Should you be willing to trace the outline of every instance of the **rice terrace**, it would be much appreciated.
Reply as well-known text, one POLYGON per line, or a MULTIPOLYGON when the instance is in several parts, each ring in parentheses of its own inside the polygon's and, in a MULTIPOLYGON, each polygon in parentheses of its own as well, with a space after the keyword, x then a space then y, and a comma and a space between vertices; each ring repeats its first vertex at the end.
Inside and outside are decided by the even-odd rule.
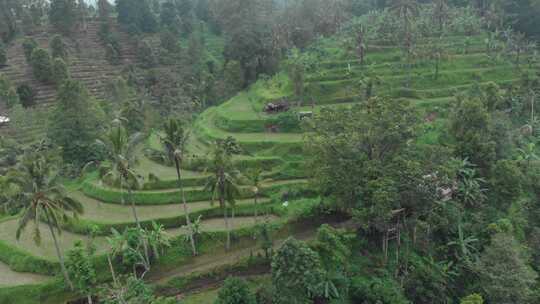
POLYGON ((540 303, 540 123, 535 110, 540 106, 539 1, 530 0, 75 0, 0 0, 0 304, 67 304, 90 303, 121 304, 450 304, 477 304, 540 303))

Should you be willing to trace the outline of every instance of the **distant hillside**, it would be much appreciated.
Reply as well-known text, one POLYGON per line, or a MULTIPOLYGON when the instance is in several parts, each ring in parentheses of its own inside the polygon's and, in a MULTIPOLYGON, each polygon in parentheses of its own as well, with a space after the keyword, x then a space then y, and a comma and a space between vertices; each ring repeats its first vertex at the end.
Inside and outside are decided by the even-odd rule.
MULTIPOLYGON (((115 23, 112 28, 118 35, 121 48, 121 63, 117 65, 110 64, 105 58, 105 49, 98 36, 100 21, 90 21, 86 30, 78 30, 72 36, 65 39, 69 49, 68 69, 72 78, 83 82, 92 94, 98 99, 103 97, 105 87, 108 82, 118 76, 123 68, 133 61, 135 54, 127 33, 121 32, 115 23)), ((54 102, 56 95, 56 89, 54 85, 41 83, 33 76, 31 68, 25 60, 21 42, 26 38, 21 37, 10 44, 7 51, 8 62, 6 67, 0 68, 0 72, 6 76, 16 85, 27 84, 35 91, 37 104, 44 105, 54 102)), ((48 49, 50 40, 55 33, 50 27, 25 37, 34 38, 42 48, 48 49)), ((1 104, 0 113, 6 113, 5 105, 1 104)))

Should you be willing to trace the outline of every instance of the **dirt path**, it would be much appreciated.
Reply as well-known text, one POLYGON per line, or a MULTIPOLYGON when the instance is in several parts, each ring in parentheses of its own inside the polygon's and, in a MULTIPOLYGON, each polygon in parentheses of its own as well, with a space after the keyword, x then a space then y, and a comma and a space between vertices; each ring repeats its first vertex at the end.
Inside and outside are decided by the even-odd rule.
MULTIPOLYGON (((229 251, 223 251, 212 254, 207 254, 193 258, 189 263, 167 271, 157 271, 149 273, 147 279, 150 283, 159 285, 164 284, 174 278, 186 276, 191 274, 208 272, 221 266, 234 264, 240 261, 258 253, 260 251, 259 245, 255 244, 251 246, 240 248, 233 248, 229 251)), ((317 227, 309 227, 308 229, 294 233, 290 235, 300 240, 312 240, 316 235, 317 227)), ((281 245, 288 237, 274 240, 274 248, 279 248, 281 245)), ((351 223, 347 222, 330 224, 335 227, 346 227, 351 223)))

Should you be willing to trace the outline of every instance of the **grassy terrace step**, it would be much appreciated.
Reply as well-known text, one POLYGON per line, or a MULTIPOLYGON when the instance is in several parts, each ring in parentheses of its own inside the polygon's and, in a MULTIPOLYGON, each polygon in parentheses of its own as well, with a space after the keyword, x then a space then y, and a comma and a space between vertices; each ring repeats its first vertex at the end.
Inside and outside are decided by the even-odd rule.
MULTIPOLYGON (((379 50, 375 50, 370 53, 369 50, 363 63, 367 65, 388 64, 394 64, 403 61, 403 53, 397 49, 390 49, 383 51, 379 50)), ((342 68, 346 68, 349 66, 361 65, 359 59, 346 59, 342 58, 330 61, 325 61, 318 63, 318 67, 322 69, 342 68)), ((455 57, 463 55, 484 53, 486 47, 482 45, 477 46, 472 46, 465 52, 459 46, 447 49, 446 50, 450 56, 455 57)))
MULTIPOLYGON (((187 146, 187 150, 192 159, 184 161, 184 169, 182 175, 187 178, 191 176, 193 178, 197 177, 204 180, 204 177, 208 176, 206 173, 186 170, 186 169, 199 170, 205 170, 208 155, 211 150, 210 143, 203 142, 201 139, 195 136, 190 136, 187 146)), ((154 174, 157 172, 164 173, 159 177, 164 179, 155 183, 149 182, 143 187, 147 189, 168 188, 176 187, 174 180, 176 177, 176 170, 171 166, 166 166, 151 160, 142 155, 140 164, 136 171, 143 172, 143 176, 147 176, 150 172, 154 174)), ((249 168, 253 168, 255 165, 264 170, 270 170, 283 163, 283 158, 273 155, 262 156, 260 155, 233 155, 233 161, 238 170, 243 171, 249 168)), ((157 135, 153 134, 149 139, 147 145, 149 149, 162 152, 163 148, 157 135)))
MULTIPOLYGON (((121 231, 126 227, 135 225, 132 209, 130 205, 105 204, 99 201, 90 198, 79 192, 70 192, 70 196, 83 204, 85 210, 84 214, 75 221, 71 221, 63 226, 63 229, 77 234, 86 235, 97 227, 99 231, 98 235, 109 235, 112 227, 121 231)), ((135 206, 142 227, 151 227, 153 221, 161 224, 166 228, 175 228, 180 227, 186 224, 185 217, 182 204, 169 204, 171 205, 149 206, 135 206)), ((219 206, 218 202, 205 201, 201 202, 193 202, 188 204, 188 211, 192 219, 200 217, 207 219, 214 218, 222 216, 222 212, 219 206)), ((251 214, 256 210, 252 199, 241 199, 236 201, 236 208, 239 214, 251 214)), ((259 213, 269 208, 270 199, 260 198, 258 202, 259 213)))
MULTIPOLYGON (((139 205, 159 205, 176 204, 181 202, 181 192, 177 189, 165 189, 167 190, 147 191, 132 191, 132 197, 133 203, 139 205)), ((128 202, 128 195, 127 191, 120 191, 120 189, 104 186, 95 181, 85 181, 82 186, 82 192, 87 196, 106 203, 117 204, 122 204, 122 201, 128 202)), ((204 190, 204 187, 185 187, 184 192, 186 197, 186 201, 191 202, 203 201, 212 199, 212 194, 208 191, 204 190)), ((289 185, 296 182, 301 183, 306 182, 302 180, 296 181, 283 181, 267 182, 262 185, 263 191, 271 191, 284 185, 289 185)), ((249 198, 254 195, 250 187, 241 185, 239 198, 249 198)))
MULTIPOLYGON (((128 204, 123 205, 115 204, 107 204, 89 197, 79 191, 72 191, 68 193, 70 197, 80 202, 84 208, 84 214, 80 216, 80 219, 91 222, 104 225, 113 224, 133 224, 134 222, 131 206, 128 204)), ((150 206, 135 206, 140 221, 150 221, 154 220, 161 222, 171 218, 179 218, 184 216, 183 204, 168 204, 170 205, 150 206)), ((218 207, 218 203, 209 201, 201 201, 197 202, 192 202, 188 204, 188 211, 190 214, 218 207)), ((239 206, 253 203, 253 199, 237 200, 237 205, 239 206)), ((259 202, 266 203, 270 201, 262 197, 259 202)))
MULTIPOLYGON (((413 69, 411 75, 411 89, 436 89, 448 86, 454 86, 468 84, 477 81, 490 81, 507 80, 515 77, 516 72, 511 71, 511 67, 506 66, 500 67, 480 68, 457 70, 441 71, 437 80, 434 79, 434 73, 425 73, 421 75, 413 69)), ((318 96, 323 96, 342 89, 343 87, 357 85, 363 78, 354 78, 332 81, 326 81, 318 82, 314 85, 310 87, 310 91, 318 96)), ((395 88, 401 86, 406 83, 409 76, 404 74, 388 77, 384 77, 380 86, 374 88, 380 90, 395 88)), ((528 68, 523 70, 529 70, 528 68)))
MULTIPOLYGON (((428 99, 433 99, 446 97, 453 96, 457 93, 465 91, 471 88, 474 84, 474 81, 470 84, 466 84, 447 87, 442 88, 428 89, 413 89, 399 88, 393 90, 388 94, 395 97, 400 97, 425 100, 428 99)), ((494 82, 504 87, 508 86, 520 81, 520 78, 515 78, 514 74, 514 78, 495 80, 494 82)), ((492 81, 486 81, 477 83, 481 86, 486 85, 492 81)))
MULTIPOLYGON (((425 99, 433 96, 438 98, 451 96, 464 87, 459 83, 469 83, 474 81, 470 79, 479 76, 487 81, 494 81, 504 84, 513 79, 504 80, 504 77, 512 66, 507 67, 487 68, 476 68, 450 72, 442 72, 439 79, 436 81, 431 77, 422 78, 418 77, 413 77, 413 84, 411 89, 403 88, 389 90, 395 84, 382 85, 381 88, 376 88, 377 91, 390 92, 394 96, 399 96, 405 93, 411 97, 415 97, 425 99), (435 88, 428 90, 422 90, 426 87, 435 88), (460 81, 456 87, 456 79, 460 81), (448 84, 448 88, 443 88, 448 84), (440 93, 445 94, 440 97, 440 93)), ((265 132, 268 124, 274 123, 276 115, 268 115, 261 112, 255 112, 255 106, 249 104, 249 101, 237 99, 233 99, 224 106, 217 108, 214 123, 219 129, 229 132, 265 132)), ((320 106, 342 104, 349 105, 354 103, 363 99, 362 94, 348 97, 334 97, 326 98, 322 97, 317 99, 315 109, 319 108, 320 106)), ((314 109, 310 106, 304 106, 298 110, 310 111, 314 109)), ((405 81, 406 77, 402 76, 398 76, 401 81, 405 81)))
MULTIPOLYGON (((306 83, 337 80, 348 78, 356 78, 363 75, 366 72, 379 77, 388 76, 393 76, 397 74, 403 74, 407 63, 399 62, 394 63, 389 63, 366 65, 368 64, 361 65, 357 64, 349 66, 321 70, 317 73, 311 73, 306 79, 306 83)), ((514 65, 508 62, 495 62, 490 59, 483 53, 453 56, 451 60, 442 60, 439 67, 440 71, 459 70, 507 66, 514 69, 514 65)), ((431 61, 423 60, 418 62, 412 67, 415 71, 420 72, 433 73, 435 64, 431 61)))
POLYGON ((195 127, 196 135, 206 141, 213 141, 217 139, 224 139, 230 136, 236 139, 241 146, 247 151, 251 153, 254 153, 258 151, 271 148, 278 145, 283 146, 293 147, 302 141, 303 134, 295 133, 233 133, 222 130, 218 128, 214 125, 215 113, 216 108, 210 108, 201 115, 197 121, 195 127))

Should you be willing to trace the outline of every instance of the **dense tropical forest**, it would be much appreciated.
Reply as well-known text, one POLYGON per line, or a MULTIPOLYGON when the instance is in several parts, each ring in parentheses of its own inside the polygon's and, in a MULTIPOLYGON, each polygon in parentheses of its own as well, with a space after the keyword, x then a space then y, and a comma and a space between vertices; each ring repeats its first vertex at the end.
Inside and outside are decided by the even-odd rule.
POLYGON ((540 103, 540 0, 0 0, 0 304, 64 304, 93 303, 116 304, 481 304, 540 303, 540 119, 536 113, 540 103))

